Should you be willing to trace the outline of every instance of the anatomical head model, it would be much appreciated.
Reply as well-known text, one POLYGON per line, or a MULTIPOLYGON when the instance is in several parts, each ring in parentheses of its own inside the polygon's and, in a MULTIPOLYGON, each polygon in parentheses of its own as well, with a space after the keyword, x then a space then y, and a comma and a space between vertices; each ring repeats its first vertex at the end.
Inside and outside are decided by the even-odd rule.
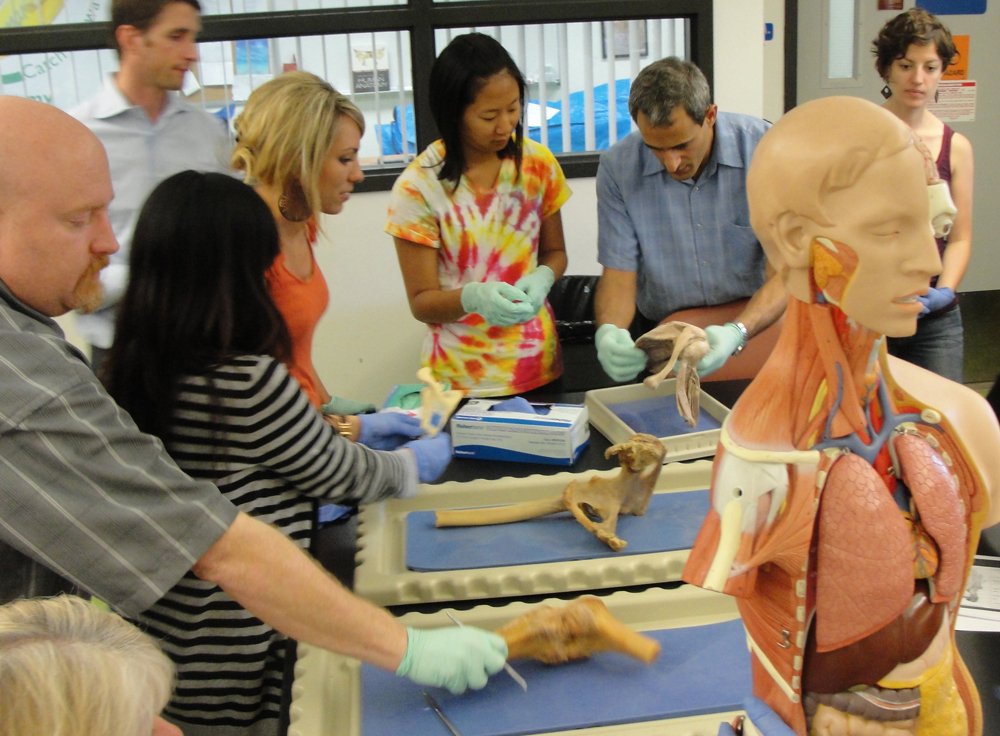
POLYGON ((982 527, 998 520, 998 505, 989 503, 1000 483, 993 459, 1000 450, 1000 429, 986 402, 967 388, 886 355, 883 337, 912 335, 930 279, 941 270, 930 222, 940 225, 943 205, 932 203, 926 151, 909 128, 877 106, 856 98, 828 98, 801 105, 780 119, 758 145, 748 176, 751 222, 774 267, 783 275, 789 296, 787 316, 776 349, 724 424, 713 471, 712 505, 685 569, 684 580, 737 596, 752 655, 754 690, 799 734, 863 733, 964 736, 983 732, 979 697, 954 645, 954 620, 982 527))

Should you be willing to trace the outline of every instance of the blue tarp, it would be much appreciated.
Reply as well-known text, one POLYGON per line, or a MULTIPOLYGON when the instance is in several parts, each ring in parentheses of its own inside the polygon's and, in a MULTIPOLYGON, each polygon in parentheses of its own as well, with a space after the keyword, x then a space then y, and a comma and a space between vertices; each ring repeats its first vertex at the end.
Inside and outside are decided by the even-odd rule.
MULTIPOLYGON (((594 87, 595 150, 603 150, 609 147, 609 127, 608 84, 594 87)), ((571 151, 585 151, 584 95, 582 90, 570 94, 569 98, 571 151)), ((393 123, 375 127, 381 139, 383 156, 403 153, 401 117, 401 107, 395 106, 393 123)), ((616 141, 630 132, 631 121, 627 107, 630 79, 616 80, 616 141)), ((563 152, 562 139, 563 114, 560 100, 547 102, 548 108, 559 110, 548 122, 548 148, 557 153, 563 152)), ((416 153, 415 128, 412 105, 406 105, 407 148, 409 153, 416 153)), ((533 141, 541 142, 540 127, 529 127, 528 134, 533 141)), ((537 105, 537 99, 528 101, 537 105)))

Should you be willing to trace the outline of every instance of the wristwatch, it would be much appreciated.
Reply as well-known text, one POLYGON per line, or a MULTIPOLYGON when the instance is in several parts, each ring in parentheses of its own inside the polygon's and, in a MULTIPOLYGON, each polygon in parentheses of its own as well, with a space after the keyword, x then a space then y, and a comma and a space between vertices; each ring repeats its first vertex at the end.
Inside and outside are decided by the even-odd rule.
POLYGON ((748 330, 742 322, 734 321, 732 324, 740 331, 742 338, 741 343, 736 348, 731 355, 731 357, 735 357, 741 353, 747 345, 749 340, 748 330))

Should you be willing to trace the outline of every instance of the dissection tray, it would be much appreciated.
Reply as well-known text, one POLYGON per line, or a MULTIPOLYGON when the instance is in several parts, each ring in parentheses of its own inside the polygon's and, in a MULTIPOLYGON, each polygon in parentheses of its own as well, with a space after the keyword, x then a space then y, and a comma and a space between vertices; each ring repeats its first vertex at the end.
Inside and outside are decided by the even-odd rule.
MULTIPOLYGON (((609 550, 589 559, 575 559, 570 549, 562 559, 536 564, 498 565, 468 569, 442 569, 419 572, 407 568, 407 515, 430 510, 470 508, 510 504, 558 496, 571 481, 584 481, 593 476, 607 477, 617 475, 618 469, 611 470, 449 483, 422 487, 415 498, 393 500, 362 507, 359 517, 354 591, 379 605, 406 605, 439 601, 496 598, 612 588, 679 580, 690 549, 638 554, 616 553, 609 550)), ((710 486, 711 462, 703 461, 663 467, 654 494, 702 492, 710 486)), ((580 526, 579 539, 588 544, 595 537, 580 526)), ((696 533, 704 518, 690 518, 691 532, 696 533)), ((691 494, 692 503, 703 503, 701 495, 691 494)), ((462 529, 450 529, 458 535, 467 536, 462 529)), ((506 533, 516 525, 507 525, 506 533)))
POLYGON ((624 442, 639 432, 657 435, 668 449, 663 462, 669 462, 714 456, 719 439, 721 425, 731 410, 703 391, 700 396, 700 418, 697 426, 691 429, 681 418, 676 407, 676 379, 667 379, 654 392, 646 387, 642 383, 587 391, 585 397, 590 422, 612 443, 624 442))
MULTIPOLYGON (((663 641, 665 649, 650 667, 616 653, 599 653, 589 660, 551 668, 525 659, 511 663, 528 682, 528 691, 523 693, 503 671, 494 676, 482 691, 453 696, 445 690, 420 686, 345 657, 301 644, 295 674, 289 736, 381 736, 388 733, 448 734, 446 729, 422 699, 423 690, 430 692, 463 736, 531 734, 619 734, 631 736, 715 736, 721 721, 731 721, 738 712, 740 700, 751 691, 750 659, 733 598, 687 586, 672 590, 652 589, 637 593, 617 592, 602 598, 613 615, 627 625, 663 641)), ((565 606, 567 601, 547 601, 536 604, 514 602, 501 607, 481 606, 455 614, 463 624, 493 630, 539 605, 565 606)), ((404 625, 422 628, 453 626, 445 610, 432 614, 409 614, 399 619, 404 625)))

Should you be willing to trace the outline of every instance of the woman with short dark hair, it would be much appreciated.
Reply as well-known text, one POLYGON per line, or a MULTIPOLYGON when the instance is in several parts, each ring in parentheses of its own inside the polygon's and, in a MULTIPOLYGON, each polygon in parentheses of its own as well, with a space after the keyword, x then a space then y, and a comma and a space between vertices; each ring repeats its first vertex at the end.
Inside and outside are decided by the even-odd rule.
POLYGON ((394 185, 386 230, 393 235, 412 314, 428 326, 421 359, 439 381, 445 381, 472 396, 495 396, 520 393, 549 383, 562 375, 562 358, 553 314, 545 299, 554 281, 562 275, 567 265, 560 209, 571 193, 558 163, 549 150, 525 137, 522 117, 526 81, 503 46, 487 35, 475 33, 455 37, 435 61, 430 74, 430 102, 435 122, 442 135, 411 163, 394 185))
POLYGON ((967 269, 971 253, 973 186, 973 154, 971 145, 966 137, 954 131, 927 108, 928 104, 936 100, 939 81, 957 53, 949 29, 933 15, 922 9, 915 8, 898 15, 883 26, 873 44, 876 68, 885 82, 882 93, 886 100, 883 107, 907 123, 921 138, 935 160, 940 178, 948 184, 957 212, 950 233, 937 239, 943 272, 931 281, 929 294, 919 297, 924 307, 915 335, 903 338, 887 338, 888 349, 891 354, 958 382, 963 382, 963 329, 956 291, 967 269))

